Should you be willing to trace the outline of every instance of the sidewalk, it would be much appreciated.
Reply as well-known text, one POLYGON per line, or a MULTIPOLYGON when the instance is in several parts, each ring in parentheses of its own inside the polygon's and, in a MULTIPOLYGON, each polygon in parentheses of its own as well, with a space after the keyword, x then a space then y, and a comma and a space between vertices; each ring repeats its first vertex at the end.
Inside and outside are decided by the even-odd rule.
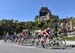
POLYGON ((66 45, 75 45, 75 41, 66 41, 66 45))

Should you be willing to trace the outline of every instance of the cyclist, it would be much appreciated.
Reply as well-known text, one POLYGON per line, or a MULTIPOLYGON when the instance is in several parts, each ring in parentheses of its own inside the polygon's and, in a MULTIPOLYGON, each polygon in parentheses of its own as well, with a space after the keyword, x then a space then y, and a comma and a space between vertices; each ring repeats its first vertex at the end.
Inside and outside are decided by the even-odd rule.
POLYGON ((48 28, 44 30, 41 32, 41 37, 40 41, 42 42, 42 45, 45 49, 45 45, 44 44, 48 45, 49 43, 50 37, 51 39, 50 32, 50 28, 48 28))

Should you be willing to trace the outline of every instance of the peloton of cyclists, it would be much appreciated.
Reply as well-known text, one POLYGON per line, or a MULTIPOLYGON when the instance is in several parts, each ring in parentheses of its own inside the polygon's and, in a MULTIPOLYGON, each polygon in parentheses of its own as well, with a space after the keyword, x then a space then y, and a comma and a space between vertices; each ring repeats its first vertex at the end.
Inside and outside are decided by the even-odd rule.
POLYGON ((50 38, 51 38, 50 33, 50 28, 47 28, 47 29, 40 31, 42 32, 37 33, 38 35, 37 34, 35 40, 37 41, 35 41, 38 45, 38 42, 41 42, 41 44, 44 48, 45 47, 44 44, 49 44, 50 38))

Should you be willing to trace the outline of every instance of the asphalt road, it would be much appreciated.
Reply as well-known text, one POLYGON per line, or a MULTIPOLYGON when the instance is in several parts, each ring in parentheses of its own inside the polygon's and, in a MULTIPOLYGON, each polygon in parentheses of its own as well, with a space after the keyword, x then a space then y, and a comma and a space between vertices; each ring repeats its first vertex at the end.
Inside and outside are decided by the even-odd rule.
POLYGON ((32 46, 24 46, 16 45, 13 43, 3 43, 1 40, 0 42, 0 53, 75 53, 75 48, 71 48, 63 49, 47 49, 39 48, 32 46))

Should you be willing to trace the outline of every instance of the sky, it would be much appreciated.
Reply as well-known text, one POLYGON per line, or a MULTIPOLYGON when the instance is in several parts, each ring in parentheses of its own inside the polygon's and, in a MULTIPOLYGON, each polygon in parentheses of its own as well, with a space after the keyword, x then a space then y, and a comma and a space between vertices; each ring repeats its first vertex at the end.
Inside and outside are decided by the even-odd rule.
POLYGON ((73 16, 74 18, 75 16, 75 0, 0 0, 0 20, 5 19, 12 19, 22 21, 34 21, 35 16, 38 15, 39 15, 39 11, 41 7, 48 7, 49 9, 52 13, 52 14, 60 16, 58 17, 60 18, 64 18, 73 16))

